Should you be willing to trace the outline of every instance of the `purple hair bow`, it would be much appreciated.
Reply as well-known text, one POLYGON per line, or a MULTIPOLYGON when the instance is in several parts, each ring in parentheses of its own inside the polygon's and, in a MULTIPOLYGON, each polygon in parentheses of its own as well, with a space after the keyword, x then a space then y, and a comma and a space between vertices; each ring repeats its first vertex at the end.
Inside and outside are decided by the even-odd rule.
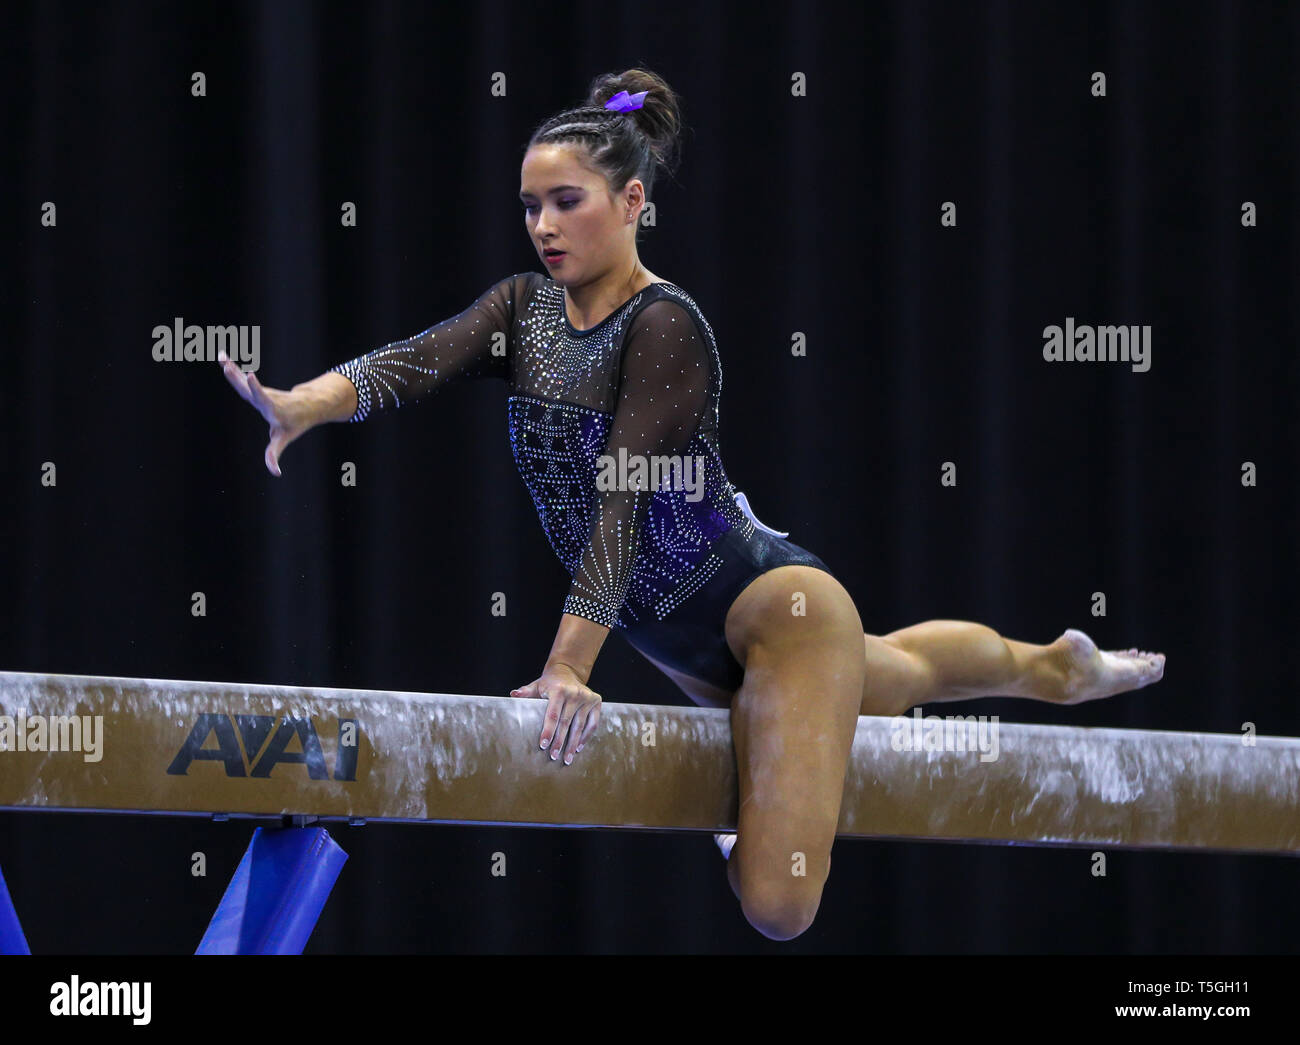
POLYGON ((641 108, 648 91, 643 91, 631 96, 625 89, 608 100, 604 108, 624 112, 641 108))

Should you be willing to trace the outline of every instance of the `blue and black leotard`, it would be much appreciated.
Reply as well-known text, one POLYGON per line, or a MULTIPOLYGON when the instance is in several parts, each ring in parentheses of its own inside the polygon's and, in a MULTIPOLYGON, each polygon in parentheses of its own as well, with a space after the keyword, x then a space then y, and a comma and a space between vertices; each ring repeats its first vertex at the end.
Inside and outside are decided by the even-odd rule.
POLYGON ((353 422, 416 401, 446 383, 463 378, 496 377, 507 381, 509 432, 515 461, 535 505, 545 534, 573 580, 562 609, 620 632, 632 645, 664 665, 729 691, 737 689, 744 674, 722 633, 727 611, 740 591, 761 572, 794 562, 830 571, 820 559, 757 521, 723 470, 718 433, 721 366, 712 330, 694 301, 674 283, 650 283, 591 329, 577 330, 568 318, 562 284, 536 273, 521 273, 490 286, 467 310, 408 339, 397 341, 332 368, 353 381, 358 403, 353 422))

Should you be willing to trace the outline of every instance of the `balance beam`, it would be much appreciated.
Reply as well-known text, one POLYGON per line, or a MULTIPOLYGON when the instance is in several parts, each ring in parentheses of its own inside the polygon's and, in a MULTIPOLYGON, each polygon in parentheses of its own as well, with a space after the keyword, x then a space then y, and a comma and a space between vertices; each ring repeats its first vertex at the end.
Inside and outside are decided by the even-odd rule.
MULTIPOLYGON (((553 761, 538 746, 544 702, 495 697, 0 672, 0 747, 0 809, 266 817, 718 832, 736 829, 737 772, 726 710, 604 703, 600 725, 572 766, 553 761)), ((1300 739, 1259 736, 1251 746, 1235 735, 998 724, 996 759, 968 750, 896 750, 902 724, 920 730, 916 721, 863 716, 858 722, 838 829, 842 837, 1040 845, 1274 853, 1300 853, 1300 739)))

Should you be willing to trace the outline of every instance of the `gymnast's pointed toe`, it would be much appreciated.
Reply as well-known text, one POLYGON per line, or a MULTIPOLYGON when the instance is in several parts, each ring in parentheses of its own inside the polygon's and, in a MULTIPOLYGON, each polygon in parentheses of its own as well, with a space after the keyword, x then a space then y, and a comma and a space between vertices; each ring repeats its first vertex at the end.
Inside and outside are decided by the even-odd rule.
POLYGON ((1073 705, 1104 698, 1146 687, 1163 679, 1166 655, 1132 648, 1120 651, 1101 651, 1087 634, 1077 629, 1069 629, 1057 640, 1066 670, 1063 703, 1073 705))

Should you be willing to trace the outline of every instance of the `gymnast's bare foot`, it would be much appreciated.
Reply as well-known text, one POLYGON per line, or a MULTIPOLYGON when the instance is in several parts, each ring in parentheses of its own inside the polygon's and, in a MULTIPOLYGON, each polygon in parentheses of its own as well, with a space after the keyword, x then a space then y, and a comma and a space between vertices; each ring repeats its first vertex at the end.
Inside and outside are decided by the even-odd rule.
POLYGON ((1061 703, 1068 705, 1078 704, 1145 687, 1162 679, 1165 655, 1134 649, 1123 651, 1101 651, 1087 634, 1077 629, 1068 629, 1052 645, 1060 652, 1066 672, 1061 703))

